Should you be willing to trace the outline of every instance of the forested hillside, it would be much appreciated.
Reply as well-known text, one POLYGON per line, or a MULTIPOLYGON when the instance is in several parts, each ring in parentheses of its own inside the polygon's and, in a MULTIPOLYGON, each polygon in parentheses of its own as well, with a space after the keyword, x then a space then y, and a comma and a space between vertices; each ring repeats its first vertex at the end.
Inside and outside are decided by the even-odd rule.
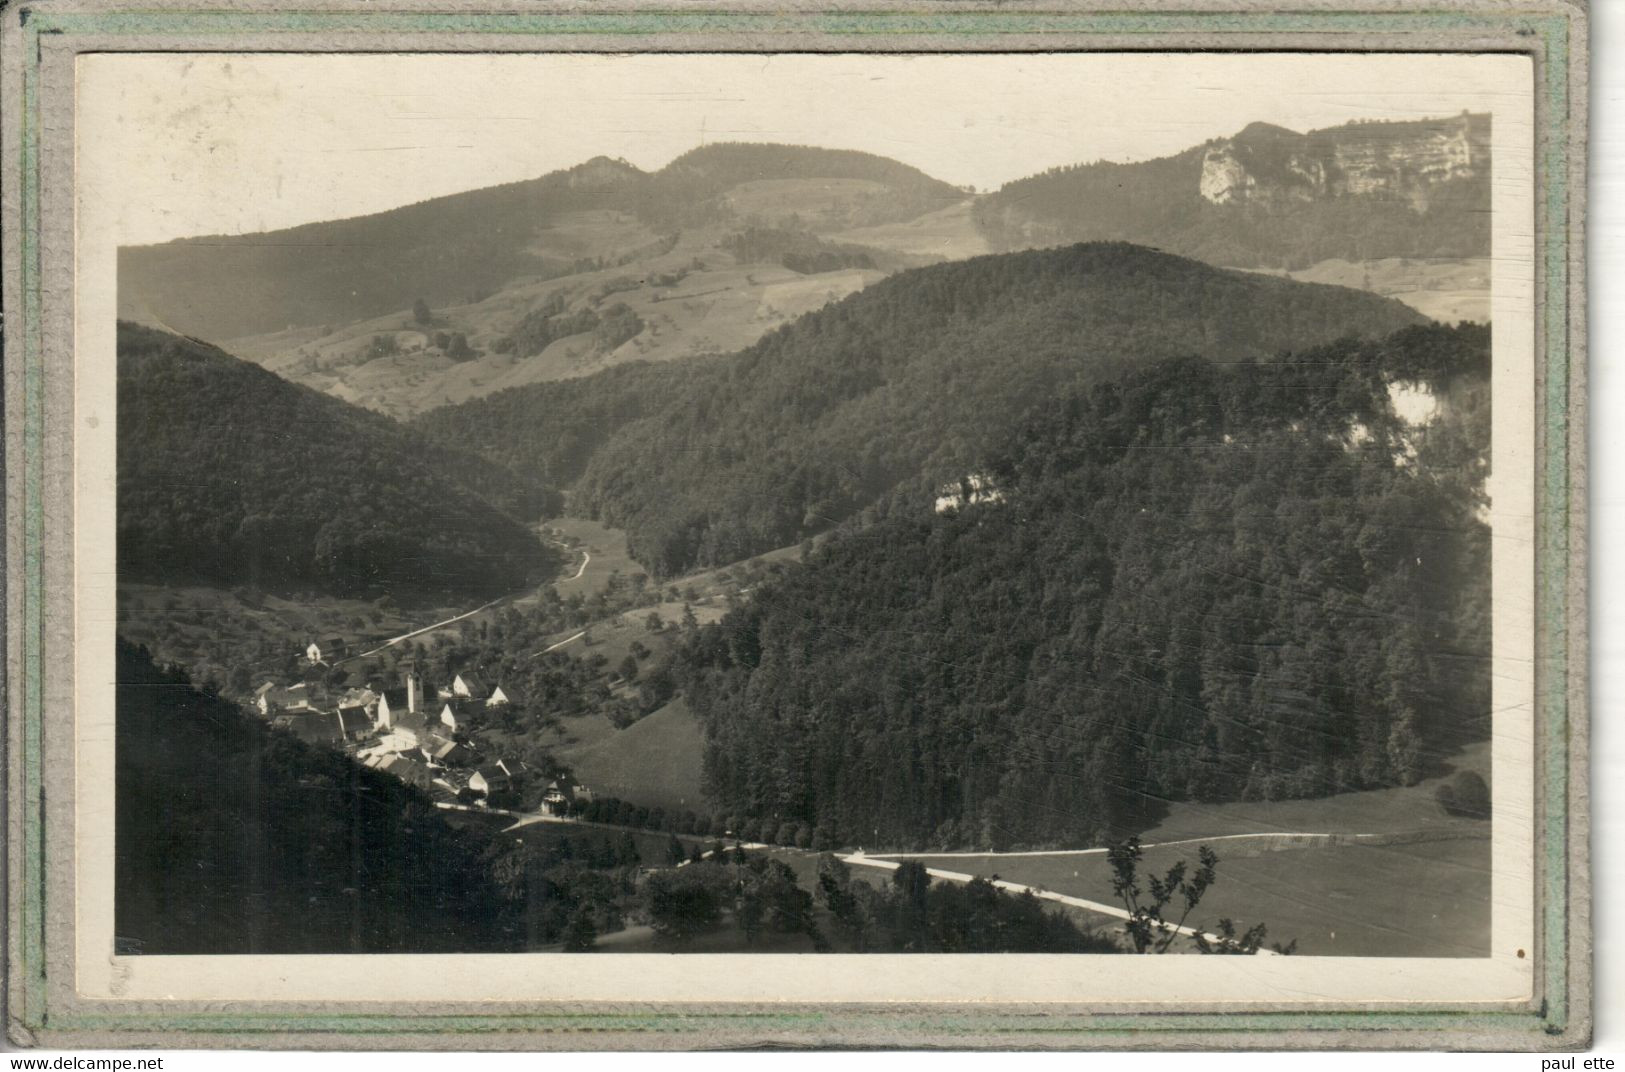
POLYGON ((1454 745, 1489 732, 1489 531, 1481 520, 1489 436, 1489 329, 1429 327, 1404 330, 1381 342, 1342 341, 1266 363, 1176 359, 1133 371, 1050 404, 983 468, 1002 498, 936 515, 929 500, 896 495, 878 508, 876 524, 838 536, 695 640, 683 673, 688 702, 707 727, 707 793, 719 811, 813 824, 824 838, 902 846, 1086 845, 1114 831, 1146 828, 1162 800, 1273 800, 1416 782, 1454 745), (1393 383, 1430 390, 1441 411, 1423 428, 1405 423, 1389 400, 1393 383))
POLYGON ((504 592, 556 569, 556 553, 542 545, 527 527, 552 507, 553 498, 540 483, 478 457, 422 441, 388 419, 296 385, 201 342, 123 323, 118 334, 118 562, 121 579, 167 583, 246 584, 268 589, 307 588, 347 596, 428 591, 473 594, 504 592))
POLYGON ((534 179, 448 196, 363 217, 316 223, 264 234, 203 237, 119 250, 120 314, 217 341, 298 327, 347 324, 411 307, 420 298, 435 308, 477 302, 515 281, 566 275, 604 265, 588 251, 571 258, 548 242, 548 229, 571 214, 597 210, 618 212, 661 232, 722 221, 759 219, 823 229, 873 225, 911 218, 963 198, 963 192, 898 162, 864 153, 794 146, 721 143, 694 149, 657 172, 647 173, 623 161, 600 158, 534 179), (776 210, 787 182, 835 187, 829 196, 814 199, 815 209, 787 221, 776 210))
POLYGON ((925 486, 962 476, 1035 404, 1157 359, 1197 352, 1224 363, 1349 336, 1376 337, 1423 319, 1400 304, 1368 294, 1228 271, 1126 244, 1093 244, 943 264, 902 273, 795 322, 737 354, 665 368, 623 368, 572 383, 532 385, 435 412, 412 427, 524 471, 575 484, 572 509, 628 531, 631 553, 653 573, 665 576, 699 565, 724 564, 797 541, 851 516, 903 481, 925 486))
POLYGON ((144 650, 119 641, 117 669, 116 933, 121 952, 151 954, 231 954, 492 952, 523 948, 524 925, 495 883, 478 838, 449 828, 429 799, 394 777, 371 771, 342 753, 312 747, 250 718, 235 704, 193 689, 183 675, 155 667, 144 650))
POLYGON ((1360 123, 1302 134, 1257 122, 1235 135, 1164 158, 1130 163, 1097 162, 1057 169, 1013 182, 975 203, 976 222, 995 249, 1017 249, 1089 240, 1129 240, 1220 265, 1298 269, 1332 258, 1361 262, 1389 258, 1467 258, 1489 256, 1489 116, 1481 115, 1401 123, 1360 123))

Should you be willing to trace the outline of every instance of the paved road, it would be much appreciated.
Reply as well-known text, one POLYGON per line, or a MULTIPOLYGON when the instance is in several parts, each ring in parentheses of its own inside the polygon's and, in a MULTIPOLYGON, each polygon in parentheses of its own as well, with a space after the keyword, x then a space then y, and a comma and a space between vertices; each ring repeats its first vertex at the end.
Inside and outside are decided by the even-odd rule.
MULTIPOLYGON (((1119 919, 1126 920, 1130 918, 1129 912, 1121 907, 1061 894, 1001 879, 996 879, 991 882, 996 887, 1016 894, 1029 893, 1040 899, 1051 901, 1119 919)), ((844 863, 896 871, 901 864, 897 861, 878 858, 859 853, 841 857, 844 863)), ((934 878, 963 883, 973 881, 974 875, 926 867, 927 874, 934 878)), ((1181 936, 1194 937, 1200 932, 1191 927, 1173 927, 1181 936)), ((1273 950, 1260 949, 1258 955, 1276 955, 1273 950)), ((1220 941, 1218 936, 1207 934, 1206 938, 1214 943, 1220 941)))

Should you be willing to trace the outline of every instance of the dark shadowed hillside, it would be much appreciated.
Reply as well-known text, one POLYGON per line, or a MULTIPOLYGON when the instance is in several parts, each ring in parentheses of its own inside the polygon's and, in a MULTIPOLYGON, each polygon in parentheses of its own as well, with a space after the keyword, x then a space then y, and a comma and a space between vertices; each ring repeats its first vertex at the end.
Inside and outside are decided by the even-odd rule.
POLYGON ((471 952, 522 948, 523 923, 508 912, 470 831, 452 831, 427 797, 393 777, 367 769, 341 753, 311 747, 244 714, 236 705, 193 688, 183 675, 155 667, 145 651, 119 641, 117 674, 116 935, 121 952, 149 954, 237 954, 471 952))
POLYGON ((686 699, 707 729, 706 786, 713 807, 728 814, 810 824, 835 841, 940 847, 1098 844, 1107 834, 1153 826, 1163 802, 1304 799, 1355 789, 1414 784, 1456 746, 1489 733, 1489 530, 1481 519, 1489 431, 1488 328, 1407 329, 1380 343, 1341 342, 1269 363, 1222 364, 1191 358, 1157 364, 1055 401, 986 464, 981 500, 936 513, 929 499, 891 496, 874 525, 840 535, 698 636, 687 652, 686 699), (1392 403, 1394 384, 1435 400, 1433 417, 1415 424, 1392 403))
POLYGON ((797 541, 852 516, 904 481, 927 487, 962 476, 1029 409, 1061 394, 1160 358, 1198 353, 1224 363, 1350 336, 1379 336, 1423 319, 1398 303, 1353 290, 1302 284, 1226 270, 1125 244, 1095 244, 976 259, 903 272, 773 333, 738 354, 663 368, 626 368, 573 383, 534 385, 429 414, 412 427, 516 468, 575 483, 572 509, 627 530, 632 554, 654 573, 666 576, 697 565, 723 564, 797 541))
POLYGON ((424 442, 390 420, 290 383, 204 343, 122 323, 118 335, 118 561, 121 580, 307 588, 347 597, 387 592, 500 593, 552 572, 557 559, 527 528, 551 505, 543 486, 486 460, 424 442))
POLYGON ((1122 164, 1101 162, 1058 169, 1010 183, 974 206, 978 224, 995 248, 1016 249, 1088 240, 1130 240, 1213 263, 1250 267, 1301 268, 1330 258, 1367 262, 1387 258, 1466 258, 1489 256, 1490 131, 1488 115, 1464 115, 1426 121, 1357 123, 1303 134, 1255 122, 1237 134, 1162 159, 1122 164))

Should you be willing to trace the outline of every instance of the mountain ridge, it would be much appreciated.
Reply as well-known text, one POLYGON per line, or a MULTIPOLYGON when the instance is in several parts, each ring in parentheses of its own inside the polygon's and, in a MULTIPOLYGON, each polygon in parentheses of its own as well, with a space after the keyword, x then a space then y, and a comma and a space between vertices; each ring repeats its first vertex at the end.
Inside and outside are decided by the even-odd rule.
POLYGON ((1365 293, 1212 268, 1194 261, 1122 243, 1095 243, 956 261, 901 273, 773 332, 736 354, 666 366, 625 367, 572 383, 533 385, 422 415, 411 428, 573 488, 571 510, 627 530, 633 555, 657 576, 723 563, 798 541, 852 516, 901 481, 955 479, 976 463, 998 429, 1064 387, 1106 377, 1150 359, 1202 352, 1220 361, 1259 357, 1348 335, 1378 336, 1425 319, 1398 303, 1365 293), (593 427, 556 437, 548 421, 570 423, 576 411, 594 416, 593 427))

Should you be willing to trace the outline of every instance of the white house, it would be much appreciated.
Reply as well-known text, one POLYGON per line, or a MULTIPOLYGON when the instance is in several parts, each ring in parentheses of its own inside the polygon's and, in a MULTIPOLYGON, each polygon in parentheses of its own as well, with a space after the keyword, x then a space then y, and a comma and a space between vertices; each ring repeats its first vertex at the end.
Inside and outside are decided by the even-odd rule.
POLYGON ((477 793, 488 796, 493 793, 505 790, 511 785, 511 780, 506 770, 499 764, 491 764, 479 768, 470 776, 468 787, 477 793))
POLYGON ((465 699, 480 700, 485 700, 489 694, 482 681, 475 675, 471 673, 460 673, 454 677, 451 687, 453 696, 465 699))
POLYGON ((470 727, 478 705, 467 699, 454 698, 444 702, 438 718, 441 725, 453 732, 466 732, 470 727))

